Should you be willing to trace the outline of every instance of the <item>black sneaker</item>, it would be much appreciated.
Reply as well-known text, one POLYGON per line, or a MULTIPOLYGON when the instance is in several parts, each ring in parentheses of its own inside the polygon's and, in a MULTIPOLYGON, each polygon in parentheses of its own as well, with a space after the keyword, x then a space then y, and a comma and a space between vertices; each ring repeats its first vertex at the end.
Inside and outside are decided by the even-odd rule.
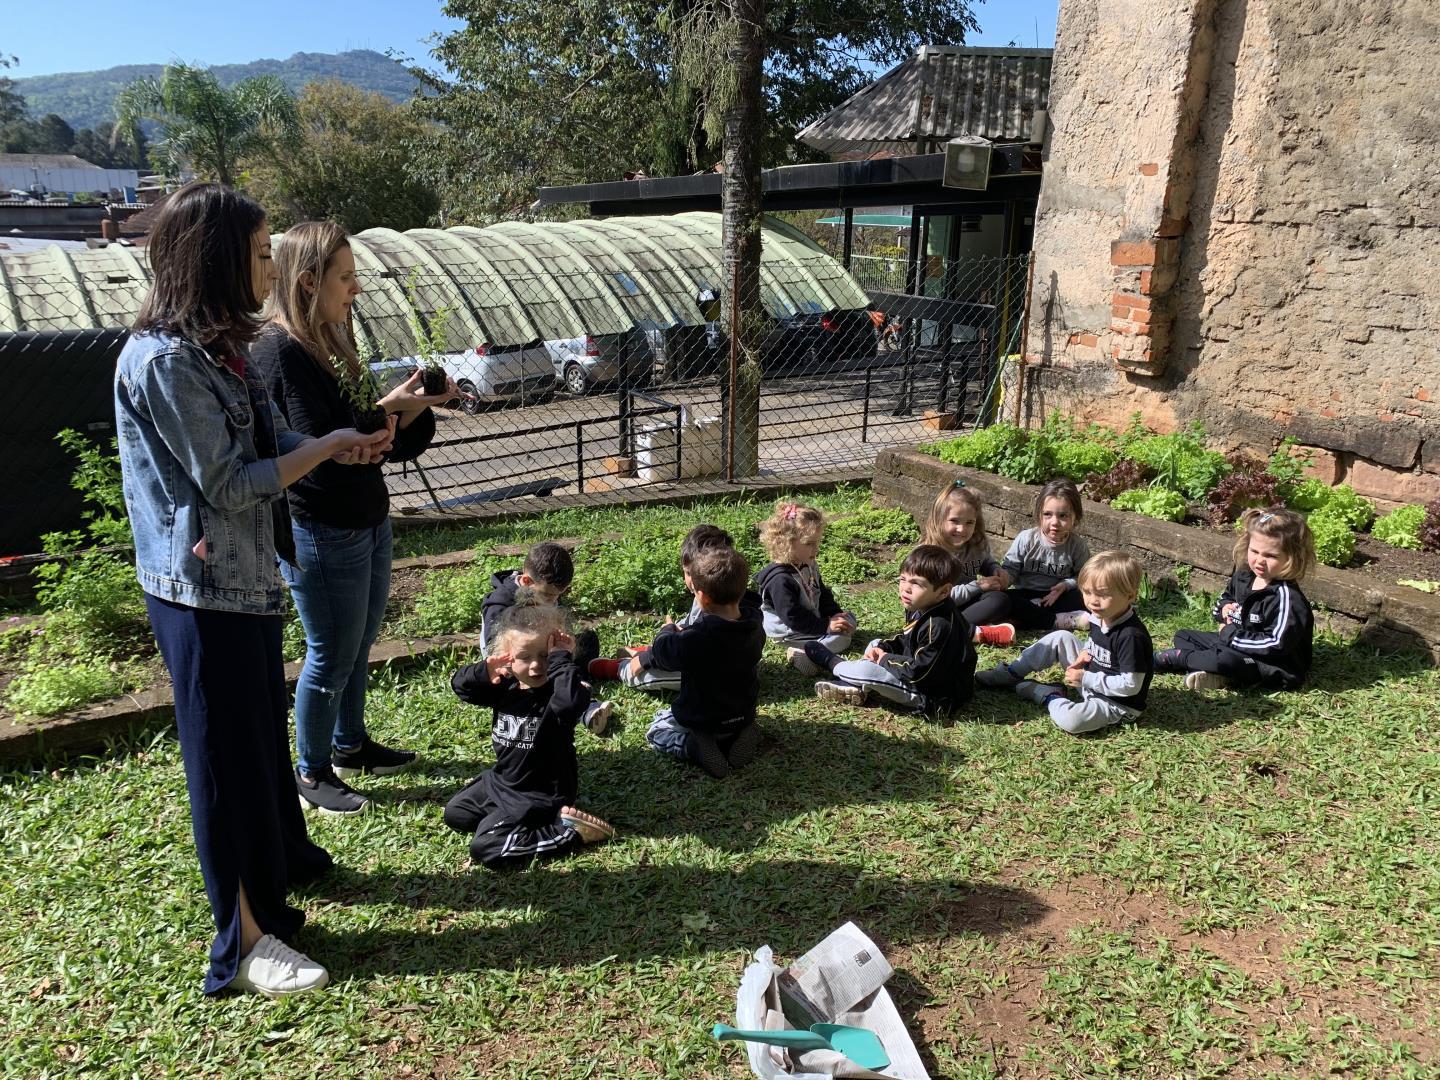
POLYGON ((306 775, 297 765, 295 772, 295 779, 302 808, 316 810, 327 815, 350 816, 362 813, 369 807, 369 801, 346 784, 329 769, 306 775))
POLYGON ((593 630, 587 629, 577 632, 574 636, 574 646, 572 654, 572 658, 577 668, 582 672, 587 672, 589 663, 599 657, 599 642, 597 633, 593 630))
POLYGON ((389 749, 366 736, 360 747, 353 751, 335 750, 332 755, 332 763, 336 777, 348 779, 361 774, 388 775, 401 771, 415 762, 417 755, 414 751, 389 749))
POLYGON ((741 769, 755 759, 760 740, 760 730, 756 724, 752 723, 742 728, 733 741, 727 753, 727 760, 732 769, 741 769))
POLYGON ((1155 673, 1185 673, 1188 669, 1185 664, 1185 650, 1177 648, 1173 648, 1153 652, 1153 668, 1155 673))

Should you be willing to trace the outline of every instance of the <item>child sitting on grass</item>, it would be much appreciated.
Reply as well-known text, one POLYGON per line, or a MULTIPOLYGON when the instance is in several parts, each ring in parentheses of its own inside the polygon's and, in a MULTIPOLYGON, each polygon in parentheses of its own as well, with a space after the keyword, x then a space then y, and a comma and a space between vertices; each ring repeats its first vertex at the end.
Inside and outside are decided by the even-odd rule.
POLYGON ((576 808, 578 767, 573 734, 590 700, 572 658, 573 639, 563 630, 564 616, 556 607, 523 604, 510 607, 500 619, 487 660, 458 669, 451 686, 462 701, 493 708, 492 740, 496 764, 449 800, 443 815, 447 827, 471 835, 471 859, 491 869, 525 865, 534 860, 570 854, 584 845, 612 839, 615 830, 601 819, 576 808))
MULTIPOLYGON (((518 602, 559 606, 574 581, 574 565, 571 553, 558 543, 544 541, 531 546, 520 570, 493 574, 490 582, 491 590, 482 602, 481 657, 488 656, 505 616, 518 602)), ((594 735, 602 735, 608 725, 613 707, 609 701, 591 701, 582 722, 594 735)), ((598 638, 593 630, 583 630, 576 635, 575 662, 582 672, 598 652, 598 638)))
POLYGON ((1013 643, 1016 632, 1013 624, 975 625, 966 612, 988 593, 1006 589, 1006 580, 991 552, 980 498, 958 479, 941 490, 933 503, 924 528, 922 543, 936 545, 948 551, 957 562, 957 580, 950 593, 958 612, 973 628, 973 641, 978 644, 1004 646, 1013 643))
POLYGON ((1185 673, 1185 685, 1194 690, 1234 686, 1294 690, 1304 684, 1311 666, 1314 624, 1312 610, 1298 583, 1315 565, 1314 541, 1304 517, 1292 511, 1250 509, 1240 519, 1246 530, 1234 547, 1235 572, 1211 614, 1222 625, 1219 633, 1181 629, 1175 636, 1174 647, 1154 654, 1156 670, 1165 673, 1185 673))
POLYGON ((1083 652, 1074 634, 1067 630, 1055 630, 1026 648, 1017 660, 980 673, 975 679, 980 686, 1014 689, 1017 694, 1044 706, 1057 727, 1074 735, 1092 731, 1126 720, 1138 720, 1145 707, 1154 669, 1150 635, 1133 607, 1140 589, 1142 567, 1130 554, 1117 551, 1104 551, 1090 558, 1079 571, 1078 582, 1090 619, 1088 643, 1083 652), (1028 676, 1061 663, 1065 668, 1064 684, 1080 689, 1081 701, 1070 700, 1064 687, 1030 680, 1028 676))
MULTIPOLYGON (((679 691, 681 683, 680 673, 656 667, 642 667, 637 671, 628 661, 648 649, 648 645, 636 648, 622 647, 617 659, 596 659, 588 663, 587 674, 594 679, 620 679, 629 687, 648 691, 679 691)), ((703 523, 692 528, 683 540, 680 551, 681 570, 686 588, 693 596, 695 589, 691 574, 692 563, 701 552, 712 549, 733 549, 733 539, 727 531, 715 525, 703 523)), ((702 612, 697 599, 692 601, 691 609, 677 622, 667 616, 666 625, 681 631, 698 619, 702 612)), ((740 602, 742 612, 760 612, 760 600, 757 594, 747 589, 740 602)))
POLYGON ((871 641, 860 660, 845 661, 817 640, 806 645, 803 657, 811 675, 827 670, 834 680, 817 682, 815 689, 818 697, 854 705, 863 705, 871 694, 934 716, 942 715, 971 700, 976 659, 969 626, 957 613, 950 593, 959 569, 954 559, 942 546, 920 544, 906 557, 898 578, 898 592, 906 617, 905 627, 895 639, 871 641))
POLYGON ((966 609, 965 617, 974 625, 992 625, 1006 620, 1021 630, 1084 629, 1088 622, 1082 597, 1076 586, 1076 574, 1090 556, 1089 548, 1076 530, 1083 516, 1083 504, 1076 485, 1065 478, 1047 482, 1037 496, 1034 506, 1035 527, 1020 532, 1000 564, 1008 587, 1002 591, 988 591, 966 609))
POLYGON ((657 669, 680 673, 680 691, 671 707, 659 710, 646 735, 650 747, 681 760, 695 764, 719 779, 751 762, 759 745, 759 731, 755 719, 759 691, 758 666, 766 641, 758 612, 741 610, 750 570, 744 556, 732 548, 714 547, 699 552, 690 565, 690 578, 700 612, 682 631, 674 623, 664 626, 649 649, 629 660, 631 678, 638 678, 644 670, 657 669))
POLYGON ((853 614, 840 608, 831 591, 821 579, 815 562, 824 531, 824 515, 814 508, 791 502, 782 504, 759 528, 761 542, 772 561, 756 574, 756 587, 761 599, 764 631, 767 637, 789 646, 786 657, 798 667, 804 657, 803 648, 807 642, 819 640, 831 651, 842 652, 848 649, 857 623, 853 614))

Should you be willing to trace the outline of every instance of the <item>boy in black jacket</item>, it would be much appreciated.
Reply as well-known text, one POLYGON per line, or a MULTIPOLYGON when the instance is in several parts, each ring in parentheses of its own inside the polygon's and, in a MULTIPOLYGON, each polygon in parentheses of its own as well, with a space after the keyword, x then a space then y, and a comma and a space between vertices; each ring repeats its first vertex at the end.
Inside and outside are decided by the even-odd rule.
POLYGON ((1185 674, 1185 686, 1197 690, 1230 686, 1293 690, 1304 684, 1312 664, 1314 614, 1298 583, 1315 564, 1313 537, 1303 516, 1292 511, 1251 509, 1241 517, 1246 530, 1235 546, 1236 569, 1211 615, 1221 626, 1219 633, 1182 629, 1175 634, 1175 647, 1155 654, 1156 671, 1185 674))
POLYGON ((993 688, 1013 688, 1017 694, 1044 706, 1055 724, 1072 735, 1093 731, 1122 721, 1138 719, 1145 708, 1154 668, 1150 635, 1133 608, 1140 589, 1143 569, 1131 555, 1117 551, 1105 551, 1092 556, 1081 568, 1076 578, 1089 618, 1089 641, 1083 652, 1071 630, 1056 630, 1027 647, 1018 659, 977 675, 978 684, 993 688), (1081 691, 1081 701, 1070 700, 1064 687, 1033 681, 1028 676, 1061 663, 1065 666, 1064 683, 1081 691))
MULTIPOLYGON (((522 596, 537 604, 559 606, 574 580, 574 564, 570 552, 557 543, 546 541, 531 546, 520 570, 493 574, 490 582, 491 590, 482 602, 481 656, 488 656, 505 616, 522 596)), ((613 707, 609 701, 591 701, 582 722, 593 734, 602 735, 607 726, 613 707)), ((584 676, 586 666, 598 653, 598 638, 593 630, 582 630, 576 636, 575 661, 584 676)))
POLYGON ((819 641, 805 645, 805 657, 818 669, 829 670, 834 680, 817 682, 816 694, 823 699, 861 706, 871 694, 931 715, 945 714, 971 699, 976 656, 971 640, 971 629, 958 614, 950 594, 960 568, 951 554, 937 545, 920 545, 907 556, 899 574, 898 591, 906 616, 906 626, 896 638, 872 641, 859 661, 845 661, 819 641))
POLYGON ((492 740, 496 757, 495 765, 454 796, 445 807, 444 820, 451 829, 473 835, 469 850, 474 861, 491 869, 522 866, 534 860, 570 854, 583 845, 613 838, 614 830, 602 820, 576 808, 579 772, 573 734, 590 701, 571 656, 574 640, 562 630, 563 617, 554 607, 518 606, 507 611, 493 640, 494 650, 484 662, 463 667, 452 677, 452 688, 464 702, 493 708, 492 740))
POLYGON ((628 661, 634 675, 652 667, 680 673, 680 692, 671 707, 660 710, 647 732, 647 741, 655 750, 700 766, 713 777, 722 778, 753 760, 760 736, 755 720, 759 689, 758 668, 765 640, 759 612, 741 605, 750 571, 743 555, 731 548, 713 547, 699 552, 690 566, 690 577, 701 614, 682 627, 674 623, 664 626, 650 648, 628 661))

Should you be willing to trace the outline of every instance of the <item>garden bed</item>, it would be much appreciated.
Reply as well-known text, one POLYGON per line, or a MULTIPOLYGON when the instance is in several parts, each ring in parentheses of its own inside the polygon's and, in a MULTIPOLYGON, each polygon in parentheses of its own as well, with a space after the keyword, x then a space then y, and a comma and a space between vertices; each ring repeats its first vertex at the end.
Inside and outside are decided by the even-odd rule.
MULTIPOLYGON (((1440 597, 1378 579, 1362 570, 1343 570, 1320 566, 1303 583, 1307 596, 1324 611, 1317 613, 1338 631, 1358 633, 1361 640, 1389 649, 1423 649, 1440 661, 1440 597)), ((1146 565, 1152 580, 1177 582, 1191 589, 1219 591, 1232 572, 1233 532, 1164 521, 1085 500, 1085 517, 1078 530, 1095 549, 1118 547, 1133 551, 1146 565)), ((985 506, 987 526, 998 555, 1018 532, 1033 525, 1033 504, 1040 487, 1017 483, 996 475, 951 464, 917 450, 885 449, 878 455, 873 489, 877 504, 904 509, 923 522, 938 491, 959 477, 979 494, 985 506)))

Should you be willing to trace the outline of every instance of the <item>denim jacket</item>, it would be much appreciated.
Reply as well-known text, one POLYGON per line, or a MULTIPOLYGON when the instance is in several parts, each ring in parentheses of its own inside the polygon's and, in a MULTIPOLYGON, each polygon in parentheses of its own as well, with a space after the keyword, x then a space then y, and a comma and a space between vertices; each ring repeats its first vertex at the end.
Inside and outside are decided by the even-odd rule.
POLYGON ((280 613, 286 604, 276 561, 272 516, 275 501, 284 498, 277 461, 257 452, 257 426, 250 402, 264 402, 270 410, 279 455, 294 449, 307 439, 288 428, 256 373, 242 378, 202 348, 175 336, 153 332, 131 335, 118 360, 115 381, 117 431, 125 500, 135 541, 137 572, 142 589, 155 597, 193 607, 256 614, 280 613), (194 552, 202 536, 206 542, 204 560, 194 552))

